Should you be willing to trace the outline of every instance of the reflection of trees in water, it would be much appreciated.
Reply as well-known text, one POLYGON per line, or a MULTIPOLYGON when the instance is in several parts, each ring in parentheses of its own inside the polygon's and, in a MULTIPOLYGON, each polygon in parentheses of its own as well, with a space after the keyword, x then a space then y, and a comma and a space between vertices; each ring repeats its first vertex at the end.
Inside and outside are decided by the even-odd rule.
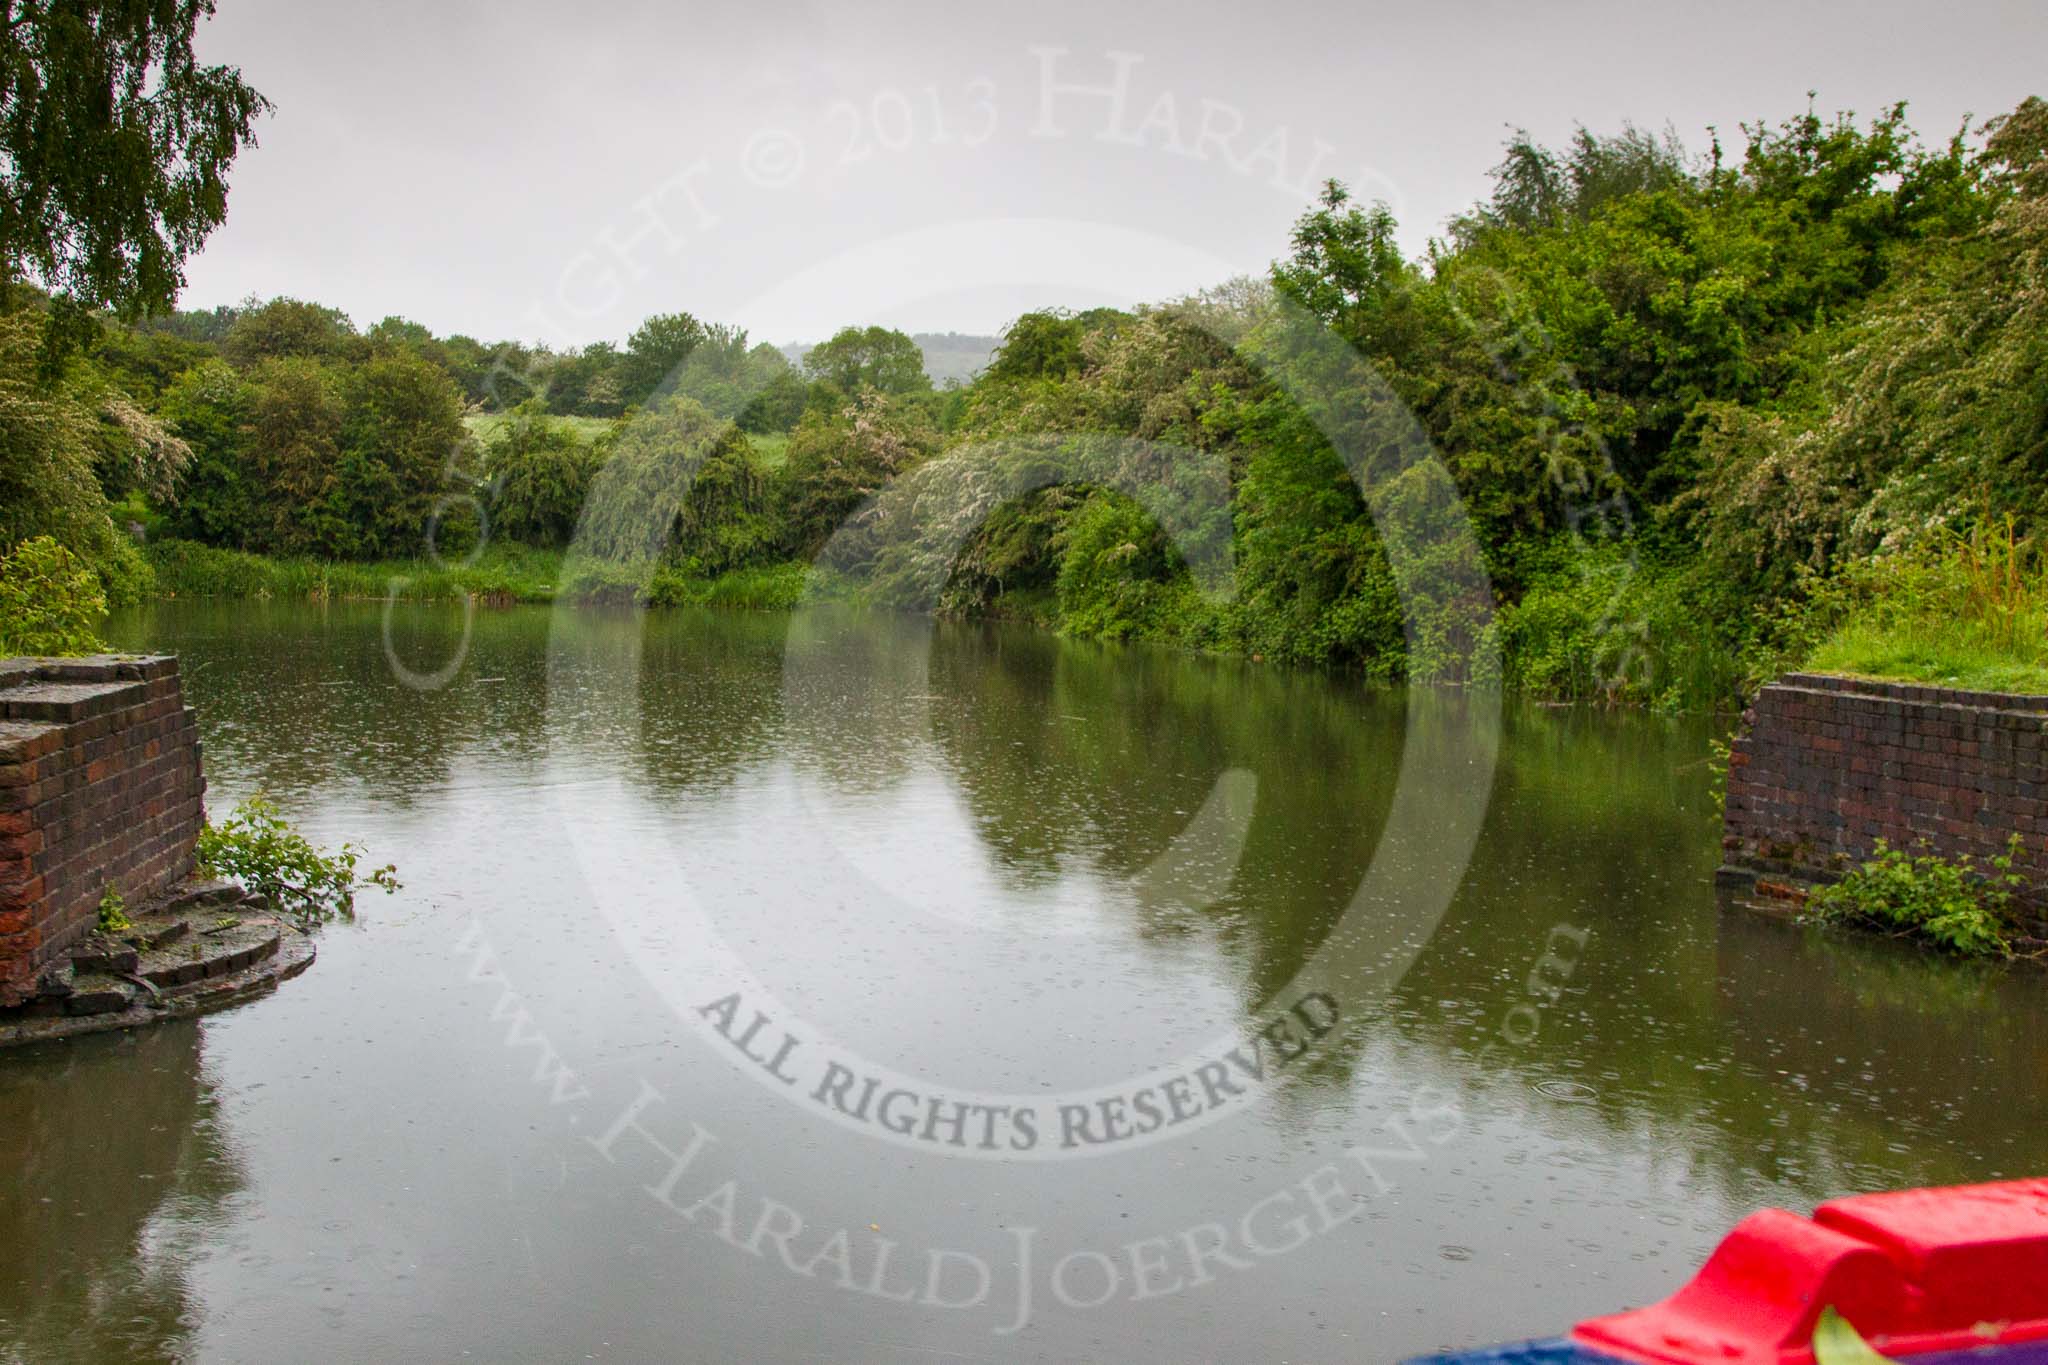
POLYGON ((927 619, 879 611, 859 612, 821 607, 788 620, 785 657, 772 683, 786 701, 786 738, 793 757, 834 792, 844 796, 865 796, 885 792, 906 779, 929 753, 930 737, 927 707, 937 705, 924 647, 934 628, 927 619))
POLYGON ((187 1359, 197 1313, 186 1282, 198 1233, 217 1221, 222 1205, 243 1187, 243 1174, 223 1135, 215 1102, 202 1077, 199 1024, 186 1020, 118 1036, 93 1037, 18 1053, 0 1068, 0 1143, 7 1145, 10 1179, 0 1186, 0 1357, 30 1362, 187 1359))
POLYGON ((747 761, 762 755, 780 723, 782 653, 789 620, 779 614, 748 612, 705 613, 660 611, 646 613, 639 645, 638 678, 618 695, 638 698, 637 732, 629 740, 640 756, 646 781, 658 793, 675 796, 723 784, 747 761))
POLYGON ((1194 878, 1221 891, 1215 904, 1189 907, 1243 963, 1247 1003, 1256 1002, 1291 978, 1345 905, 1371 859, 1386 813, 1402 745, 1404 710, 1399 696, 1342 687, 1325 679, 1157 650, 1073 644, 1031 633, 962 627, 940 631, 932 651, 933 736, 993 856, 1022 879, 1046 878, 1075 861, 1108 879, 1125 880, 1145 874, 1184 830, 1226 771, 1244 769, 1257 784, 1242 854, 1232 875, 1194 878))
MULTIPOLYGON (((178 602, 120 614, 110 624, 110 637, 121 648, 176 650, 181 656, 185 700, 197 707, 210 767, 284 799, 339 782, 354 786, 370 799, 405 806, 422 790, 446 781, 461 760, 532 759, 541 754, 548 694, 545 646, 551 615, 543 608, 475 608, 462 666, 446 686, 430 691, 403 686, 385 654, 384 607, 377 603, 178 602)), ((398 604, 391 610, 391 648, 405 667, 430 674, 463 651, 465 608, 450 604, 398 604)))
MULTIPOLYGON (((1387 815, 1405 740, 1408 707, 1402 695, 1346 685, 1328 678, 1158 650, 1077 644, 1021 631, 965 626, 940 630, 931 654, 932 734, 989 850, 1021 882, 1048 880, 1075 864, 1104 879, 1132 884, 1150 880, 1226 772, 1249 773, 1254 796, 1234 869, 1226 847, 1186 879, 1216 895, 1208 904, 1164 904, 1134 893, 1130 910, 1142 939, 1196 932, 1211 936, 1234 966, 1242 1024, 1294 1001, 1274 998, 1321 946, 1370 867, 1387 815)), ((1362 1034, 1345 1030, 1328 1038, 1280 1092, 1280 1118, 1301 1117, 1349 1091, 1362 1034)))
POLYGON ((1585 1103, 1552 1111, 1579 1114, 1667 1161, 1683 1163, 1686 1178, 1744 1204, 1792 1193, 1815 1200, 1851 1189, 1962 1181, 2026 1173, 2040 1166, 2048 1122, 2048 985, 2034 976, 1960 964, 1889 942, 1801 928, 1715 908, 1710 882, 1720 832, 1707 797, 1705 730, 1638 717, 1553 716, 1511 712, 1494 801, 1474 867, 1432 947, 1409 973, 1386 1018, 1401 1043, 1436 1055, 1409 1065, 1462 1078, 1473 1113, 1516 1112, 1553 1103, 1532 1088, 1541 1081, 1574 1080, 1593 1088, 1585 1103), (1501 1040, 1507 1011, 1529 998, 1527 976, 1559 923, 1592 931, 1563 996, 1525 1042, 1501 1040))
MULTIPOLYGON (((1066 870, 1115 882, 1138 877, 1170 848, 1225 771, 1246 769, 1258 785, 1243 857, 1217 901, 1191 912, 1130 897, 1131 925, 1155 942, 1199 931, 1229 954, 1246 1015, 1288 980, 1323 939, 1373 861, 1411 719, 1404 698, 1331 679, 1149 649, 1079 645, 1032 631, 865 614, 630 613, 477 610, 467 665, 446 690, 420 694, 397 685, 383 656, 381 607, 184 603, 118 623, 123 644, 168 643, 181 650, 215 770, 286 795, 339 780, 396 802, 478 760, 535 760, 549 742, 610 765, 625 755, 654 789, 673 795, 718 787, 761 755, 788 754, 841 796, 883 794, 931 764, 949 775, 996 866, 1019 887, 1042 888, 1066 870)), ((1707 730, 1641 716, 1508 708, 1492 804, 1468 874, 1432 942, 1374 1017, 1316 1060, 1301 1105, 1347 1090, 1361 1049, 1383 1044, 1412 1053, 1400 1069, 1467 1078, 1474 1112, 1549 1103, 1530 1089, 1542 1080, 1583 1080, 1598 1096, 1574 1111, 1747 1200, 1764 1184, 1819 1196, 1852 1186, 1963 1179, 2038 1169, 2048 1145, 2048 986, 2031 973, 1983 973, 1886 944, 1716 915, 1707 881, 1718 852, 1705 768, 1707 730), (1532 1039, 1471 1062, 1526 993, 1526 977, 1557 923, 1592 933, 1569 990, 1532 1039)), ((460 607, 403 607, 394 614, 394 640, 414 668, 445 658, 461 635, 460 607)), ((12 1227, 44 1215, 6 1204, 12 1227)), ((5 1295, 41 1272, 9 1273, 5 1295)), ((121 1189, 154 1194, 130 1173, 121 1189)))

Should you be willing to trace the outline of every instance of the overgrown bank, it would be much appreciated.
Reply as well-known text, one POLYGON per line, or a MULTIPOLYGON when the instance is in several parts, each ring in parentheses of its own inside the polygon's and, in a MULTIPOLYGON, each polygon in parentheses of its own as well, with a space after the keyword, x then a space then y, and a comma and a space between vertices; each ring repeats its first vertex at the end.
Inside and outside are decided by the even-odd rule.
POLYGON ((1626 129, 1552 150, 1516 138, 1495 174, 1495 190, 1417 261, 1396 250, 1393 219, 1330 185, 1269 275, 1153 309, 1026 313, 971 384, 934 388, 909 337, 852 326, 793 365, 737 328, 660 313, 624 344, 565 351, 437 335, 397 317, 361 331, 335 311, 288 299, 125 327, 114 323, 55 380, 38 373, 35 299, 0 326, 0 542, 49 533, 91 566, 108 601, 155 593, 600 599, 644 589, 650 600, 787 607, 818 556, 876 604, 1027 618, 1080 637, 1144 639, 1422 682, 1499 681, 1539 695, 1675 707, 1723 705, 1786 662, 2022 683, 2035 676, 2034 537, 2048 510, 2039 456, 2048 438, 2048 107, 2031 100, 2005 120, 1929 148, 1893 108, 1868 121, 1805 114, 1748 129, 1740 157, 1626 129), (2020 586, 1986 603, 1968 558, 2000 527, 2020 586), (117 528, 131 522, 152 541, 146 559, 117 528))
POLYGON ((831 594, 830 580, 798 562, 734 569, 716 576, 692 575, 670 562, 640 566, 571 563, 563 551, 514 546, 490 547, 470 562, 446 563, 422 559, 367 562, 277 558, 172 539, 149 544, 145 555, 152 571, 152 595, 160 598, 445 601, 473 598, 489 604, 548 604, 556 601, 663 606, 710 606, 762 610, 793 610, 807 592, 831 594))

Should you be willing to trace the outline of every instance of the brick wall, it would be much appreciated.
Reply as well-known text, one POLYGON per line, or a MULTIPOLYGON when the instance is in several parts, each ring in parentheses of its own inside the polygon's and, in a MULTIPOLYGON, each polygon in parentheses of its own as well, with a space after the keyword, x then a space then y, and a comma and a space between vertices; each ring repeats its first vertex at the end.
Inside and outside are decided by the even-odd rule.
POLYGON ((203 779, 194 713, 184 705, 175 657, 99 656, 84 659, 0 659, 0 1006, 17 1004, 33 993, 40 970, 90 930, 108 885, 134 904, 190 874, 202 813, 203 779))
POLYGON ((2012 833, 2025 835, 2027 848, 2017 868, 2033 883, 2023 898, 2037 912, 2048 911, 2048 698, 1873 682, 1827 675, 1791 674, 1760 691, 1729 756, 1721 884, 1726 889, 1785 893, 1784 883, 1826 881, 1869 854, 1877 837, 1909 850, 1924 838, 1938 854, 1982 860, 2003 852, 2012 833))

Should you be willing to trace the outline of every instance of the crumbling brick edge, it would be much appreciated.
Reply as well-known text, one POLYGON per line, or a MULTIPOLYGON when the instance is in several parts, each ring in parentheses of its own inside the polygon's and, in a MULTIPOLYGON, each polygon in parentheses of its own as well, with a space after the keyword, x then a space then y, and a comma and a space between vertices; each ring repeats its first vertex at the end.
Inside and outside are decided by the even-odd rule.
POLYGON ((18 1005, 38 993, 38 978, 95 927, 102 895, 111 887, 132 905, 147 901, 189 877, 204 816, 201 748, 194 712, 183 700, 177 658, 169 655, 102 655, 79 658, 0 659, 0 1007, 18 1005))
POLYGON ((2018 833, 2025 843, 2015 867, 2030 883, 2016 898, 2035 918, 2048 918, 2048 695, 2020 695, 1887 682, 1830 674, 1792 673, 1761 689, 1750 707, 1728 756, 1722 862, 1714 883, 1723 903, 1766 909, 1796 909, 1813 886, 1833 881, 1870 855, 1878 838, 1905 850, 1923 845, 1946 858, 1970 857, 1981 867, 2018 833))

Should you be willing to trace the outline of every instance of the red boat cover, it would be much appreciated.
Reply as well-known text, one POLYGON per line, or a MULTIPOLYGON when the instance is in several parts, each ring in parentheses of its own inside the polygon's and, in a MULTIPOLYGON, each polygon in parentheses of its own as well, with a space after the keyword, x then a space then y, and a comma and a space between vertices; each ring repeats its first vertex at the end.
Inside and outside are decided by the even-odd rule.
POLYGON ((1822 1204, 1810 1221, 1782 1210, 1765 1210, 1737 1224, 1692 1282, 1661 1304, 1579 1324, 1572 1339, 1629 1360, 1678 1365, 1811 1365, 1811 1340, 1821 1311, 1832 1306, 1882 1354, 1896 1356, 2048 1339, 2048 1178, 1860 1196, 1822 1204))

